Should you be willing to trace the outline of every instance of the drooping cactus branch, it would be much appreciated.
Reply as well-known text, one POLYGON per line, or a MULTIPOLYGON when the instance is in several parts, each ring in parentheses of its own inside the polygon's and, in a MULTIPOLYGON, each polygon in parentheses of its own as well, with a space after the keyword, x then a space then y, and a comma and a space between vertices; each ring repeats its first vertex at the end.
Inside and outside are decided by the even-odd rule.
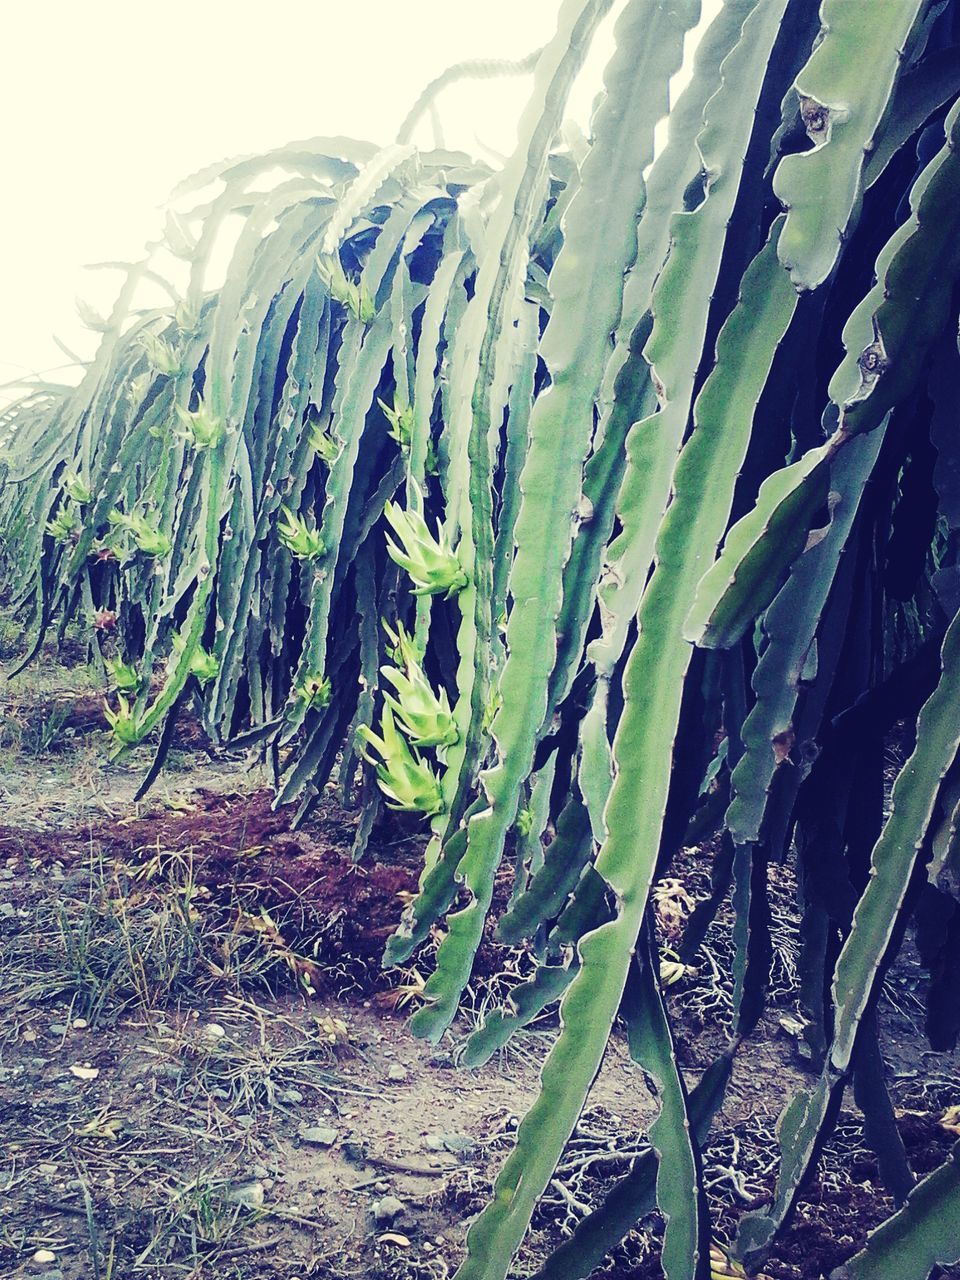
POLYGON ((143 309, 138 291, 157 264, 131 268, 98 349, 77 388, 35 386, 0 416, 0 551, 5 589, 37 634, 79 618, 104 673, 114 751, 152 741, 157 775, 179 711, 193 704, 213 740, 256 742, 277 764, 277 800, 305 820, 331 778, 360 810, 353 856, 361 860, 382 803, 430 832, 419 889, 385 951, 388 965, 407 961, 432 932, 443 937, 411 1026, 433 1040, 451 1031, 491 911, 502 901, 496 935, 532 958, 522 982, 465 1037, 464 1065, 481 1063, 542 1014, 560 1010, 538 1096, 520 1125, 489 1204, 472 1224, 458 1280, 503 1280, 581 1113, 616 1022, 661 1105, 642 1156, 542 1269, 543 1280, 587 1276, 637 1219, 658 1205, 666 1221, 662 1261, 667 1280, 702 1280, 762 1265, 828 1138, 849 1081, 899 1209, 836 1276, 917 1276, 957 1259, 955 1158, 915 1186, 884 1082, 880 985, 920 901, 948 922, 927 948, 931 1042, 956 1042, 960 899, 960 756, 954 688, 960 666, 960 435, 957 406, 960 257, 960 2, 883 0, 881 18, 850 0, 727 0, 702 24, 699 0, 623 0, 588 138, 563 144, 565 102, 612 0, 564 0, 531 72, 516 152, 496 170, 461 153, 318 138, 209 169, 188 183, 164 236, 186 279, 169 306, 143 309), (770 959, 768 866, 789 859, 799 874, 803 1038, 819 1076, 784 1111, 774 1203, 743 1219, 737 1242, 713 1240, 701 1177, 702 1152, 738 1055, 750 1056, 770 959), (672 992, 729 892, 734 917, 731 1042, 694 1086, 675 1060, 672 992), (676 957, 660 953, 658 884, 682 845, 719 830, 711 893, 696 905, 676 957), (884 804, 884 738, 902 721, 916 741, 884 804), (228 227, 236 233, 224 284, 208 288, 209 264, 228 227), (687 49, 687 84, 670 101, 687 49))

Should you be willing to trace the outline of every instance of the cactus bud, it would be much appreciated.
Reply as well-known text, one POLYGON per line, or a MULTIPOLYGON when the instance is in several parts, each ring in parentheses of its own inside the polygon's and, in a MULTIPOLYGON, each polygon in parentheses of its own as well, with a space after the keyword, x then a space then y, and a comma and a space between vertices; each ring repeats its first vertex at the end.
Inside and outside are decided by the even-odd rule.
POLYGON ((468 578, 438 523, 438 536, 431 535, 423 518, 418 512, 408 509, 404 510, 388 500, 385 507, 385 515, 398 539, 399 546, 387 536, 387 549, 392 559, 407 572, 415 584, 414 594, 419 595, 444 593, 448 598, 466 586, 468 578))
MULTIPOLYGON (((188 669, 202 685, 215 678, 220 668, 219 660, 210 652, 198 645, 189 658, 188 669)), ((173 652, 178 655, 184 654, 187 649, 187 639, 181 632, 174 632, 171 638, 173 652)))
POLYGON ((112 686, 115 690, 134 693, 141 687, 142 678, 135 668, 118 657, 105 659, 105 667, 112 686))
POLYGON ((323 710, 329 705, 332 691, 332 685, 328 677, 314 673, 306 676, 303 681, 296 689, 296 696, 304 702, 311 710, 323 710))
POLYGON ((163 339, 145 330, 139 334, 138 340, 145 353, 150 364, 157 373, 168 376, 175 376, 181 372, 181 361, 179 356, 173 348, 163 339))
POLYGON ((394 687, 398 696, 386 695, 386 701, 396 714, 403 731, 417 747, 446 747, 458 742, 459 733, 444 689, 438 696, 434 693, 422 669, 418 664, 410 662, 404 672, 388 665, 381 668, 382 674, 394 687))
POLYGON ((408 451, 410 447, 414 422, 414 412, 412 407, 400 405, 396 400, 392 409, 383 400, 378 398, 378 403, 390 424, 388 430, 390 437, 397 442, 402 451, 408 451))
POLYGON ((381 789, 384 793, 389 807, 398 810, 418 812, 431 816, 443 811, 443 801, 438 780, 432 769, 408 744, 406 739, 397 729, 390 706, 386 705, 383 710, 381 725, 382 736, 377 736, 368 726, 361 726, 358 732, 361 739, 378 754, 379 760, 361 747, 361 755, 375 768, 381 789))
POLYGON ((385 620, 381 619, 382 626, 391 643, 386 649, 387 655, 396 666, 405 668, 408 664, 421 665, 424 657, 424 646, 406 631, 402 623, 398 621, 395 632, 385 620))
POLYGON ((307 429, 307 437, 309 445, 320 459, 329 467, 336 459, 340 451, 340 447, 337 441, 327 432, 320 427, 319 423, 311 423, 307 429))
POLYGON ((104 705, 104 715, 112 730, 114 736, 120 744, 127 746, 134 745, 140 741, 142 732, 139 719, 131 709, 129 702, 122 694, 118 694, 118 709, 115 713, 106 701, 104 705))
POLYGON ((171 540, 167 535, 150 524, 144 515, 138 513, 124 514, 115 509, 108 514, 108 521, 113 527, 130 534, 139 550, 147 556, 160 557, 167 555, 172 548, 171 540))
POLYGON ((522 838, 528 837, 533 829, 533 814, 529 808, 521 808, 518 812, 515 824, 517 834, 522 838))
POLYGON ((325 549, 322 538, 318 530, 310 528, 303 517, 296 515, 285 504, 281 506, 282 518, 277 527, 278 534, 283 545, 298 559, 314 560, 319 559, 324 555, 325 549))
POLYGON ((199 325, 199 311, 186 300, 181 300, 177 305, 174 313, 177 326, 181 333, 189 335, 195 333, 199 325))
POLYGON ((63 503, 52 517, 45 523, 45 532, 57 542, 62 543, 70 542, 79 531, 81 526, 78 519, 76 508, 72 502, 68 501, 63 503))
POLYGON ((216 448, 224 438, 225 426, 222 420, 212 414, 201 400, 197 411, 188 411, 177 404, 176 413, 182 428, 174 432, 176 436, 186 441, 199 451, 216 448))
POLYGON ((71 499, 78 503, 82 504, 90 502, 92 497, 92 491, 81 479, 77 473, 71 470, 66 470, 63 477, 63 489, 71 499))
POLYGON ((317 259, 317 271, 332 297, 348 309, 354 317, 363 323, 369 323, 375 318, 376 310, 375 303, 370 297, 363 279, 357 284, 347 278, 338 253, 319 255, 317 259))

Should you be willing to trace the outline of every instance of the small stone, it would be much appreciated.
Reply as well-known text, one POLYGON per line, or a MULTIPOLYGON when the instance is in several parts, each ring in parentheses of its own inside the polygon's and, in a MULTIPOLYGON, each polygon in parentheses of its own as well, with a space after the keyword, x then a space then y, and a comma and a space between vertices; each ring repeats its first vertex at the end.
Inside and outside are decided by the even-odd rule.
POLYGON ((298 1130, 301 1139, 312 1144, 325 1147, 333 1146, 339 1133, 335 1128, 327 1126, 317 1126, 301 1125, 298 1130))
POLYGON ((99 1069, 88 1065, 75 1064, 70 1066, 69 1071, 73 1076, 82 1081, 91 1081, 96 1079, 100 1073, 99 1069))
POLYGON ((81 1017, 73 1019, 72 1025, 74 1029, 84 1029, 88 1027, 88 1021, 81 1017))
POLYGON ((779 1018, 778 1023, 779 1027, 786 1034, 792 1037, 799 1037, 803 1032, 805 1028, 805 1022, 798 1018, 789 1015, 785 1015, 779 1018))
POLYGON ((261 1181, 253 1181, 232 1188, 228 1194, 228 1200, 250 1209, 259 1209, 264 1205, 265 1189, 261 1181))
POLYGON ((405 1081, 408 1077, 408 1073, 405 1067, 398 1063, 394 1063, 390 1065, 387 1074, 387 1079, 392 1082, 400 1082, 405 1081))
POLYGON ((471 1150, 475 1144, 473 1139, 468 1135, 452 1132, 442 1134, 443 1148, 449 1152, 459 1154, 471 1150))
POLYGON ((38 1249, 32 1256, 32 1261, 39 1264, 56 1262, 56 1254, 48 1249, 38 1249))
POLYGON ((303 1102, 304 1098, 304 1094, 299 1090, 294 1088, 290 1088, 282 1092, 280 1096, 283 1102, 291 1104, 295 1104, 303 1102))
POLYGON ((444 1151, 459 1154, 469 1151, 475 1146, 474 1140, 466 1134, 452 1133, 432 1134, 425 1137, 425 1145, 429 1150, 438 1151, 444 1151))
POLYGON ((396 1197, 391 1195, 387 1195, 374 1202, 372 1208, 374 1217, 378 1224, 391 1223, 405 1211, 404 1203, 396 1197))
POLYGON ((211 1040, 217 1040, 225 1037, 226 1033, 225 1029, 220 1024, 212 1023, 204 1027, 202 1033, 205 1038, 211 1040))

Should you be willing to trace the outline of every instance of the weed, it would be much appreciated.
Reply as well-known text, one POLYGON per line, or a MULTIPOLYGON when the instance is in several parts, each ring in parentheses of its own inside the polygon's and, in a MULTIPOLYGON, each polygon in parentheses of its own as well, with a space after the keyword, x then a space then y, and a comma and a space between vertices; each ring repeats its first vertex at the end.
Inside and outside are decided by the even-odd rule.
POLYGON ((95 1023, 109 1009, 112 1018, 131 1007, 150 1009, 180 996, 203 995, 214 989, 238 991, 251 985, 270 990, 273 980, 282 976, 283 966, 253 938, 238 931, 227 909, 211 901, 209 890, 195 883, 189 854, 161 854, 139 869, 107 864, 95 851, 82 877, 80 892, 51 894, 34 904, 29 923, 7 942, 0 974, 0 990, 15 990, 24 1004, 44 1003, 56 999, 72 999, 76 1011, 95 1023))

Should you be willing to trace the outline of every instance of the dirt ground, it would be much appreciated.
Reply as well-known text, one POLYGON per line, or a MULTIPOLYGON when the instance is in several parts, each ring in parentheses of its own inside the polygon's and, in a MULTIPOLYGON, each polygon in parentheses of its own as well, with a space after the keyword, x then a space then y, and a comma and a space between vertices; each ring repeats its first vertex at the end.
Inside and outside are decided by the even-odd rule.
MULTIPOLYGON (((305 829, 290 831, 290 813, 273 811, 267 777, 242 754, 209 748, 195 730, 181 734, 167 769, 143 803, 132 801, 150 749, 110 762, 96 676, 49 653, 0 690, 0 1273, 57 1280, 147 1278, 442 1280, 456 1270, 468 1221, 482 1206, 535 1086, 555 1022, 548 1014, 477 1071, 457 1067, 458 1044, 524 971, 525 955, 487 943, 457 1026, 438 1046, 414 1040, 405 1025, 430 967, 430 943, 409 969, 382 972, 379 954, 416 882, 423 837, 393 824, 379 831, 363 865, 349 862, 354 819, 329 796, 305 829)), ((775 1118, 805 1077, 789 1019, 796 1009, 796 936, 790 868, 779 869, 771 1006, 739 1062, 707 1154, 705 1172, 719 1239, 730 1239, 740 1213, 770 1197, 776 1167, 775 1118)), ((585 1112, 512 1274, 528 1278, 641 1151, 657 1104, 616 1034, 585 1112)), ((816 1280, 853 1253, 891 1208, 852 1108, 842 1120, 792 1227, 764 1267, 771 1280, 816 1280)), ((918 1175, 939 1163, 954 1138, 937 1124, 944 1107, 960 1100, 960 1057, 928 1052, 922 1034, 921 973, 908 952, 889 981, 881 1015, 899 1124, 918 1175)), ((691 973, 669 992, 681 1028, 677 1053, 692 1083, 724 1040, 731 995, 725 974, 730 918, 721 912, 691 973)), ((594 1275, 657 1278, 659 1221, 651 1214, 594 1275)), ((710 850, 690 851, 678 874, 680 896, 703 894, 710 850)))

